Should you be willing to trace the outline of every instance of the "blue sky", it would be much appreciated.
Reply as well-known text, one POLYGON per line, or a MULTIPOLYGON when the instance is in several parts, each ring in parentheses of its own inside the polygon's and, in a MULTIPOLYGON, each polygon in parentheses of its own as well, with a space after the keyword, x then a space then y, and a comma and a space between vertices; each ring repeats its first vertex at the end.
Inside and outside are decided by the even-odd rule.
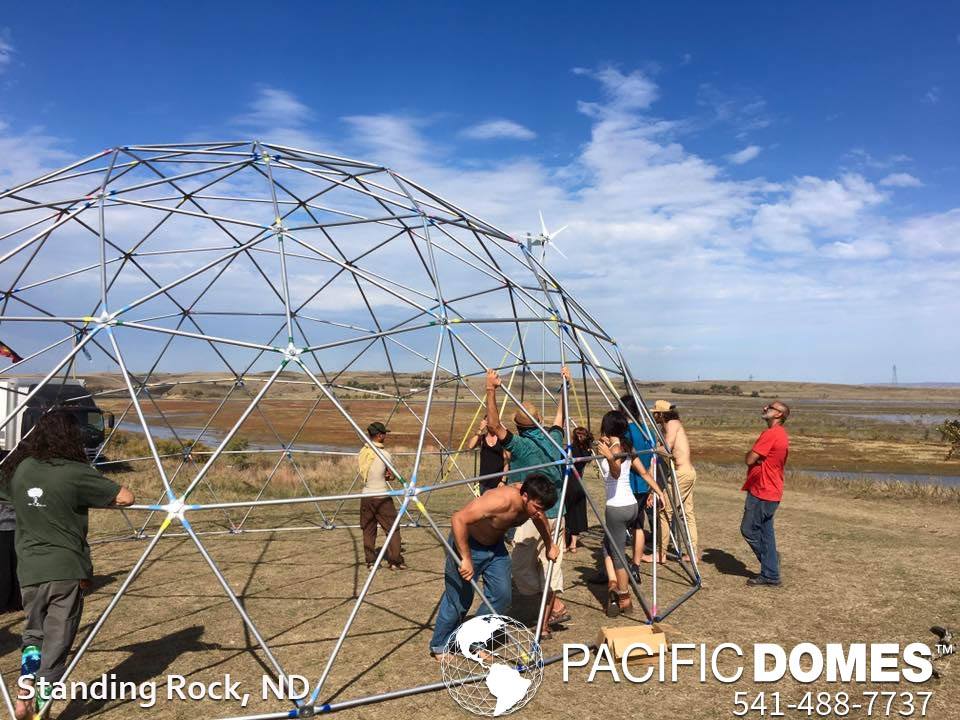
POLYGON ((622 342, 638 375, 649 378, 771 378, 857 382, 886 381, 896 361, 901 381, 960 381, 957 285, 960 280, 959 126, 960 10, 954 4, 850 3, 679 3, 639 6, 635 3, 288 3, 267 9, 262 3, 118 4, 103 12, 75 3, 51 8, 19 2, 0 19, 0 184, 4 187, 108 146, 124 143, 262 137, 386 163, 510 231, 534 229, 541 208, 552 225, 571 225, 559 242, 572 261, 555 260, 554 271, 622 342))

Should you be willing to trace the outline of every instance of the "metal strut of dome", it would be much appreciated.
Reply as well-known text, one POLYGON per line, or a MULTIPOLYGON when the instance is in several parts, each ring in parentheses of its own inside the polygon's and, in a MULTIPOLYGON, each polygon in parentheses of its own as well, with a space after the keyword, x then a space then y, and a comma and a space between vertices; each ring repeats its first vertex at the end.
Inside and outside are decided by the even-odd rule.
MULTIPOLYGON (((42 388, 68 383, 82 358, 120 377, 122 386, 87 392, 89 400, 126 404, 92 463, 103 470, 124 463, 151 466, 159 481, 157 501, 121 510, 131 532, 124 536, 148 543, 78 648, 62 679, 68 679, 163 537, 189 536, 278 677, 287 673, 204 545, 203 536, 305 528, 246 526, 253 509, 314 505, 320 519, 312 529, 335 530, 357 526, 337 520, 346 501, 361 499, 358 473, 345 493, 316 495, 302 472, 303 458, 353 454, 306 442, 303 433, 322 404, 356 438, 380 456, 397 481, 388 493, 401 507, 308 699, 289 710, 246 718, 306 716, 442 688, 435 683, 337 702, 322 702, 324 687, 394 535, 400 527, 427 528, 452 558, 458 558, 428 506, 432 492, 474 488, 480 477, 460 462, 467 435, 457 444, 457 423, 472 414, 467 434, 481 412, 484 400, 469 383, 490 366, 510 375, 500 389, 518 408, 531 392, 567 408, 563 445, 555 443, 556 465, 564 468, 563 502, 574 461, 571 440, 574 417, 590 426, 590 392, 607 408, 621 408, 620 394, 632 394, 642 415, 634 419, 648 435, 664 443, 616 343, 546 268, 524 239, 519 240, 385 166, 260 141, 116 146, 0 192, 0 338, 15 342, 23 357, 0 371, 0 382, 32 374, 41 379, 22 391, 1 422, 4 429, 18 422, 42 388), (219 501, 209 474, 239 452, 231 443, 255 420, 272 440, 241 453, 277 458, 263 485, 252 499, 219 501), (372 443, 344 401, 348 393, 394 404, 388 418, 412 416, 417 432, 415 450, 388 458, 372 443), (179 428, 157 400, 166 391, 200 386, 228 390, 201 428, 179 428), (296 383, 319 393, 294 435, 283 437, 261 405, 272 389, 296 383), (388 390, 352 386, 345 373, 366 363, 388 374, 388 390), (142 433, 150 454, 132 458, 116 456, 122 425, 142 433), (453 392, 449 432, 441 437, 430 421, 439 392, 453 392), (304 495, 265 498, 281 467, 290 468, 304 495), (224 372, 214 377, 176 379, 193 357, 224 372), (545 373, 569 365, 575 381, 550 389, 545 373), (197 520, 208 512, 223 513, 229 530, 205 530, 197 520), (400 377, 411 370, 429 374, 424 387, 401 388, 400 377), (244 404, 236 421, 224 423, 224 410, 232 401, 244 404), (538 345, 527 338, 533 328, 551 339, 538 345), (191 348, 189 358, 169 351, 174 344, 191 348), (439 462, 432 482, 423 460, 439 462), (413 461, 410 473, 402 473, 397 458, 413 461), (218 437, 214 424, 231 428, 218 437), (213 500, 199 501, 201 488, 213 500)), ((690 589, 661 607, 655 565, 649 599, 631 576, 630 583, 649 622, 665 618, 702 585, 672 463, 656 462, 675 509, 670 534, 690 589)), ((588 492, 590 508, 625 567, 622 544, 609 535, 599 507, 588 492)), ((554 565, 550 562, 539 607, 538 636, 554 565)), ((514 478, 536 468, 510 468, 514 478)), ((494 610, 474 580, 481 603, 494 610)))

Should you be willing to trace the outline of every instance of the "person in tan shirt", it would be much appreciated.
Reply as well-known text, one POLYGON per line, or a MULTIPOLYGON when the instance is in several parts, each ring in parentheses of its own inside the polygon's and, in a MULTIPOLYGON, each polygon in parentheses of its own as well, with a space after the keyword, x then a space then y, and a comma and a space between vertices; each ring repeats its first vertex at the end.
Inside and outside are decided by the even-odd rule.
MULTIPOLYGON (((695 557, 699 558, 698 551, 699 543, 693 493, 697 475, 691 460, 690 443, 675 405, 663 400, 657 400, 651 410, 654 419, 660 426, 667 447, 672 455, 680 497, 695 557)), ((674 511, 668 501, 662 509, 660 521, 660 544, 658 550, 660 563, 666 562, 670 528, 674 511)), ((688 562, 691 558, 684 551, 683 559, 688 562)), ((653 558, 645 555, 644 560, 650 563, 653 558)), ((682 542, 682 538, 677 538, 677 542, 682 542)))
MULTIPOLYGON (((365 560, 369 569, 375 563, 377 555, 376 550, 377 530, 378 524, 387 534, 397 518, 397 513, 392 496, 383 494, 390 490, 388 482, 394 478, 384 459, 391 463, 392 459, 384 445, 388 431, 383 422, 374 422, 368 426, 367 431, 371 442, 379 452, 365 445, 358 454, 358 467, 363 484, 363 493, 371 495, 360 500, 360 523, 362 531, 365 560)), ((387 546, 386 558, 390 569, 406 569, 401 552, 401 542, 399 526, 387 546)))

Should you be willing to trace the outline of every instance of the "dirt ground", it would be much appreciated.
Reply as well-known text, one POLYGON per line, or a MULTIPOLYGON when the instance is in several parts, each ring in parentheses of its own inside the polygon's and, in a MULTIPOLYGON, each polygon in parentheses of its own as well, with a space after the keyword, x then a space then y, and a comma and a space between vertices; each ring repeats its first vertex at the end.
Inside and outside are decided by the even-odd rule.
MULTIPOLYGON (((754 642, 776 642, 788 648, 801 642, 933 642, 930 625, 960 626, 960 506, 826 495, 811 489, 789 491, 777 517, 778 541, 783 557, 783 587, 747 589, 744 580, 757 564, 739 534, 742 494, 728 472, 702 473, 695 497, 703 551, 703 589, 667 618, 670 642, 737 643, 749 654, 754 642)), ((261 678, 270 668, 191 539, 172 535, 162 540, 80 664, 73 678, 91 681, 106 671, 123 681, 157 680, 162 694, 167 674, 183 674, 190 681, 210 682, 229 672, 253 698, 245 709, 235 701, 161 701, 142 711, 135 703, 90 701, 56 706, 54 715, 64 718, 220 718, 290 710, 289 704, 259 700, 261 678)), ((205 544, 285 671, 317 680, 366 576, 358 530, 318 530, 205 536, 205 544)), ((442 583, 442 552, 429 530, 410 528, 402 533, 409 570, 379 572, 324 688, 321 700, 336 702, 440 680, 439 670, 426 651, 442 583)), ((565 684, 558 664, 547 667, 540 691, 522 714, 541 718, 732 717, 735 691, 780 690, 786 700, 797 702, 806 690, 844 690, 858 695, 872 686, 803 686, 788 680, 766 687, 743 681, 726 686, 714 680, 701 684, 692 671, 677 683, 617 684, 606 673, 587 684, 585 670, 574 669, 565 684)), ((594 593, 600 589, 584 581, 595 569, 600 535, 588 534, 585 548, 564 560, 565 598, 574 619, 543 646, 547 656, 561 653, 563 642, 594 642, 599 626, 641 621, 640 615, 608 622, 594 593)), ((145 540, 94 545, 97 582, 86 603, 80 638, 85 635, 145 548, 145 540)), ((341 716, 382 720, 425 713, 434 718, 469 718, 445 692, 435 692, 342 711, 341 716)), ((920 688, 901 683, 878 690, 933 690, 927 717, 960 718, 959 665, 920 688)), ((9 613, 0 620, 0 669, 9 688, 18 674, 21 615, 9 613)), ((661 606, 684 590, 679 573, 669 567, 660 573, 661 606)), ((291 526, 316 521, 307 509, 302 517, 288 517, 291 526)), ((518 598, 514 614, 523 618, 531 610, 518 598)))

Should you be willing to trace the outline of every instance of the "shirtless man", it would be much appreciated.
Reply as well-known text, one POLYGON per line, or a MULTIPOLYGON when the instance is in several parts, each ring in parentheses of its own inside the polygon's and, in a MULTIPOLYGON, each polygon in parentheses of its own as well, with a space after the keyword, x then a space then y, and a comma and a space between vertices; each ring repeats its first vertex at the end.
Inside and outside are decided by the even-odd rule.
POLYGON ((473 603, 474 591, 470 581, 475 577, 482 578, 484 593, 497 613, 505 613, 512 600, 511 577, 511 560, 503 539, 509 529, 524 524, 529 518, 533 521, 547 548, 547 557, 554 561, 560 552, 554 544, 543 512, 556 502, 556 491, 553 482, 542 474, 534 473, 527 476, 522 485, 505 485, 489 490, 454 513, 451 519, 451 541, 461 558, 458 564, 448 553, 444 570, 445 590, 441 600, 430 648, 431 655, 438 659, 445 649, 449 637, 463 621, 473 603))
MULTIPOLYGON (((697 554, 699 546, 695 513, 693 491, 697 473, 691 462, 689 441, 675 405, 663 400, 657 400, 651 410, 654 420, 660 425, 667 447, 672 455, 682 505, 695 555, 699 558, 697 554)), ((661 522, 659 554, 661 563, 666 561, 670 524, 674 511, 669 505, 664 508, 661 522)), ((683 559, 688 562, 690 557, 684 553, 683 559)), ((647 555, 644 560, 653 561, 647 555)))

